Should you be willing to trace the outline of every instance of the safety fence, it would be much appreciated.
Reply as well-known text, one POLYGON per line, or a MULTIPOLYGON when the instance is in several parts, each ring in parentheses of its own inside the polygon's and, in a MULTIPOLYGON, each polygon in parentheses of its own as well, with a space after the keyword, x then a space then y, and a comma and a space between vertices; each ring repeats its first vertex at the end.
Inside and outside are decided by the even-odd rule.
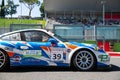
POLYGON ((42 29, 43 28, 42 24, 10 24, 10 27, 9 28, 5 28, 4 26, 4 28, 0 28, 0 34, 2 34, 8 32, 15 31, 16 30, 29 29, 42 29))
POLYGON ((94 41, 99 40, 120 40, 120 26, 106 26, 108 25, 104 26, 91 26, 77 25, 61 25, 55 24, 53 30, 54 33, 59 34, 59 35, 64 37, 65 38, 71 41, 74 40, 74 41, 89 40, 96 40, 94 41))
POLYGON ((42 30, 42 27, 43 29, 42 24, 11 24, 10 27, 10 31, 12 31, 24 29, 40 29, 41 28, 42 30))

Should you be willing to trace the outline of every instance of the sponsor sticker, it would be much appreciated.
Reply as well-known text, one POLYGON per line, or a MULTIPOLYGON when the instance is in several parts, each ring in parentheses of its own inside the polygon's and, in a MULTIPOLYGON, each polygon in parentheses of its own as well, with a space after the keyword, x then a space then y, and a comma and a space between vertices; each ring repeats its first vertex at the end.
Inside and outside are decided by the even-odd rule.
POLYGON ((21 57, 18 55, 17 55, 12 58, 11 59, 12 62, 20 62, 21 61, 21 57))
POLYGON ((23 56, 26 57, 27 57, 40 58, 42 55, 42 51, 40 50, 24 50, 23 52, 23 56))

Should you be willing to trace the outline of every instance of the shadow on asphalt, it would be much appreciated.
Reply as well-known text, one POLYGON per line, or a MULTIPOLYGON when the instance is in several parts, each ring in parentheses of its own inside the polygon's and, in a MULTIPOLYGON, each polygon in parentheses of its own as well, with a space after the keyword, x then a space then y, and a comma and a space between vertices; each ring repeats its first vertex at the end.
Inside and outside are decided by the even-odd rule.
POLYGON ((16 73, 17 71, 18 73, 21 72, 19 73, 24 72, 111 72, 120 71, 120 67, 115 65, 111 65, 111 69, 109 70, 98 69, 93 71, 78 71, 73 69, 69 67, 11 67, 9 70, 5 71, 2 72, 9 72, 7 73, 11 72, 15 73, 14 72, 16 73))
POLYGON ((115 65, 112 65, 111 70, 112 71, 120 71, 120 67, 115 65))

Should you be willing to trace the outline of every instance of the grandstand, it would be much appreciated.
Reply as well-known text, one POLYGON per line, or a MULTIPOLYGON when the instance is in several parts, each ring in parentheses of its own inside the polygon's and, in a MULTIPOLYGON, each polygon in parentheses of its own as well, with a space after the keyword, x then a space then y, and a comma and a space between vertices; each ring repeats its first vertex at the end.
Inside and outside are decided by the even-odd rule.
MULTIPOLYGON (((89 0, 63 0, 65 1, 61 0, 44 0, 45 8, 45 10, 48 15, 51 14, 64 14, 64 12, 67 14, 73 14, 73 12, 77 12, 75 13, 78 14, 81 12, 101 12, 102 10, 102 6, 101 1, 103 0, 91 0, 93 1, 89 0)), ((120 0, 104 0, 106 1, 105 6, 106 12, 120 12, 120 7, 119 9, 120 5, 120 0)))
MULTIPOLYGON (((104 1, 102 0, 91 0, 93 1, 89 0, 63 0, 65 1, 61 0, 44 0, 45 10, 46 16, 50 18, 51 18, 51 17, 56 19, 57 17, 57 21, 61 23, 62 21, 63 25, 65 23, 69 24, 67 23, 73 23, 77 22, 82 20, 83 23, 90 22, 91 22, 98 21, 98 19, 100 24, 102 21, 102 7, 103 7, 101 3, 101 1, 104 1), (63 22, 64 21, 60 19, 67 19, 67 21, 63 22), (76 19, 71 21, 71 19, 75 19, 73 18, 77 18, 77 21, 76 20, 76 19), (91 20, 92 17, 92 21, 91 20)), ((107 21, 109 20, 116 20, 112 22, 116 23, 114 24, 119 24, 120 20, 120 0, 103 0, 106 1, 105 4, 105 20, 107 20, 106 24, 107 23, 108 24, 112 24, 107 21)))

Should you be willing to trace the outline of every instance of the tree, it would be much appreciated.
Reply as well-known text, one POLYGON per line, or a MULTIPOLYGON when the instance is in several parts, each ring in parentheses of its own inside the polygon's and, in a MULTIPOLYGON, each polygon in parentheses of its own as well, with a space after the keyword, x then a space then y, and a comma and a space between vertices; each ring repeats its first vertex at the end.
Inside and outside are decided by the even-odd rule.
POLYGON ((10 1, 12 0, 8 0, 7 3, 7 5, 5 5, 5 13, 6 15, 10 15, 12 19, 12 15, 18 12, 16 10, 19 5, 15 5, 13 1, 14 0, 10 1))
POLYGON ((1 11, 0 12, 0 16, 3 18, 5 18, 5 14, 4 5, 4 0, 2 0, 1 11))
POLYGON ((44 7, 44 3, 42 3, 40 9, 41 13, 41 17, 44 18, 45 16, 44 7))
POLYGON ((33 9, 36 5, 39 6, 40 5, 40 1, 38 0, 19 0, 19 2, 23 3, 29 10, 29 19, 31 17, 31 13, 33 9))

